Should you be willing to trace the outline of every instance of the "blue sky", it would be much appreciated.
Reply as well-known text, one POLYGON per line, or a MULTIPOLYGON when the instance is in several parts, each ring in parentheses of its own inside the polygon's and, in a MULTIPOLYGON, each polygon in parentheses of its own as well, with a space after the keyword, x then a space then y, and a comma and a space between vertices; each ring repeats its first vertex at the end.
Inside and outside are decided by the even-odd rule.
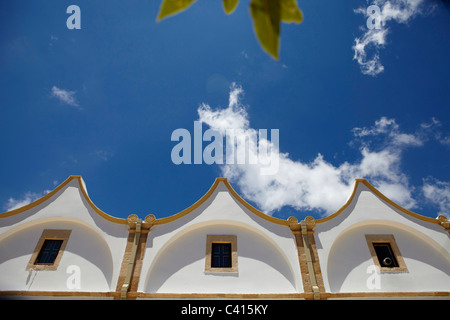
POLYGON ((280 60, 276 61, 263 51, 254 34, 248 1, 242 0, 233 14, 226 16, 220 1, 198 0, 187 11, 156 23, 161 1, 3 1, 0 10, 0 132, 1 161, 0 211, 6 211, 37 199, 72 175, 81 175, 86 183, 90 197, 100 209, 111 215, 124 218, 134 213, 143 218, 149 213, 161 217, 174 214, 191 205, 207 192, 216 177, 227 176, 238 193, 260 210, 279 218, 312 216, 319 218, 338 210, 351 194, 355 178, 366 178, 388 197, 415 212, 432 217, 450 212, 450 40, 450 10, 439 0, 297 1, 304 15, 303 24, 282 24, 280 60), (203 120, 203 132, 209 128, 224 129, 223 122, 242 130, 279 129, 279 167, 277 175, 261 177, 252 165, 185 164, 175 165, 170 156, 176 143, 170 139, 175 129, 183 128, 194 134, 194 121, 203 120), (74 3, 81 9, 81 29, 68 30, 66 8, 74 3), (381 29, 367 29, 365 12, 370 4, 380 7, 381 29))

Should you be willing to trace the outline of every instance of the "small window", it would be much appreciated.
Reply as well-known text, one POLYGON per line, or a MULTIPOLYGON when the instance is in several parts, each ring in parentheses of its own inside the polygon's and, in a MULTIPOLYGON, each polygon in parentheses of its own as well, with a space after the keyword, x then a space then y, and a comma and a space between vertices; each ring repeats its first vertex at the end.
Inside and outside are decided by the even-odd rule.
POLYGON ((212 243, 211 265, 212 268, 231 268, 231 243, 212 243))
POLYGON ((29 261, 27 265, 26 270, 57 270, 60 261, 62 257, 70 235, 72 230, 66 230, 44 229, 37 243, 29 261))
POLYGON ((233 235, 207 235, 206 247, 205 268, 205 272, 210 273, 238 273, 237 245, 237 236, 233 235))
POLYGON ((393 268, 398 267, 398 263, 392 250, 390 243, 373 243, 374 248, 379 262, 382 267, 393 268))
POLYGON ((43 264, 50 265, 54 264, 56 258, 60 250, 63 240, 52 240, 46 239, 42 247, 36 260, 35 264, 43 264))
POLYGON ((365 235, 366 239, 373 262, 376 266, 380 268, 380 272, 409 272, 398 247, 395 239, 393 235, 365 235))

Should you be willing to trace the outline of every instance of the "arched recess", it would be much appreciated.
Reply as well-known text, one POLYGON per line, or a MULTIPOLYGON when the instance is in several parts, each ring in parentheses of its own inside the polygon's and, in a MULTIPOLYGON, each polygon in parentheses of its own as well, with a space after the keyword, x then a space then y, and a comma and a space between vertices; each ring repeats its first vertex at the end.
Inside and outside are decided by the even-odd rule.
POLYGON ((70 275, 67 266, 74 265, 79 267, 80 287, 74 289, 80 291, 111 291, 114 265, 111 250, 107 242, 99 231, 85 222, 73 218, 54 217, 50 218, 44 218, 24 223, 3 233, 0 237, 0 246, 2 250, 0 257, 0 270, 8 270, 9 279, 4 278, 1 284, 2 290, 58 291, 71 291, 67 284, 67 280, 70 275), (44 229, 72 230, 64 251, 62 260, 56 271, 38 271, 26 270, 27 264, 44 229))
POLYGON ((175 235, 160 248, 153 259, 146 276, 143 288, 144 292, 155 293, 296 293, 301 285, 286 254, 274 240, 261 231, 239 222, 215 220, 196 224, 185 229, 175 235), (206 235, 237 235, 238 272, 229 274, 222 273, 218 274, 205 273, 206 235))
POLYGON ((365 236, 367 234, 393 234, 401 254, 407 263, 408 272, 395 274, 391 273, 386 275, 386 279, 391 278, 383 282, 380 291, 427 291, 426 286, 423 282, 418 282, 419 277, 423 277, 422 281, 427 282, 432 289, 431 283, 439 284, 438 278, 447 275, 447 283, 450 279, 450 253, 438 243, 427 235, 420 231, 404 224, 392 221, 382 220, 370 220, 355 224, 344 230, 337 236, 330 249, 327 261, 327 276, 330 292, 364 292, 371 291, 367 284, 367 280, 371 274, 367 269, 373 262, 365 236), (397 277, 395 281, 390 281, 395 277, 397 277))

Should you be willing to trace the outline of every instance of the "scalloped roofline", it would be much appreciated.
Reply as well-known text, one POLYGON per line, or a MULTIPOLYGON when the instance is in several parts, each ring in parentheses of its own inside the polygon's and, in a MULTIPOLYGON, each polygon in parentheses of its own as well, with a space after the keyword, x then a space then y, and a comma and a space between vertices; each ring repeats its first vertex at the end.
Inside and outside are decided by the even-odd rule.
MULTIPOLYGON (((147 217, 151 216, 152 224, 154 225, 170 223, 188 214, 197 208, 207 200, 214 192, 222 181, 230 193, 237 201, 254 214, 263 219, 270 222, 281 225, 289 226, 298 222, 297 218, 291 217, 286 220, 273 217, 257 209, 244 200, 232 187, 227 178, 220 177, 215 179, 213 184, 208 191, 202 197, 189 207, 177 213, 170 216, 156 219, 153 215, 148 215, 147 217)), ((111 222, 121 224, 126 224, 130 223, 127 219, 119 218, 109 215, 98 208, 92 201, 88 195, 83 179, 80 175, 71 175, 62 183, 49 193, 38 199, 22 207, 9 211, 0 214, 0 219, 16 215, 31 209, 41 204, 51 198, 73 180, 77 180, 79 187, 84 198, 92 209, 103 218, 111 222)), ((383 194, 365 179, 355 179, 355 184, 351 195, 345 204, 339 210, 328 216, 320 219, 316 219, 314 223, 324 223, 336 217, 344 211, 353 201, 359 184, 363 184, 375 195, 383 201, 402 212, 414 218, 427 222, 435 224, 442 224, 442 221, 415 213, 401 206, 390 199, 383 194)))
POLYGON ((73 180, 77 181, 83 196, 91 208, 98 214, 103 218, 114 223, 123 224, 127 224, 127 220, 125 219, 114 217, 104 212, 97 207, 88 196, 84 181, 80 175, 70 175, 64 182, 59 185, 53 190, 42 197, 22 207, 9 211, 0 214, 0 219, 5 218, 16 215, 31 209, 43 203, 52 197, 61 190, 69 183, 73 180))
POLYGON ((352 193, 350 197, 344 205, 338 210, 332 214, 324 218, 318 219, 317 218, 316 223, 321 223, 326 222, 336 217, 340 214, 352 203, 357 190, 359 184, 363 184, 365 186, 375 195, 383 201, 395 208, 408 215, 414 218, 427 222, 437 224, 442 223, 437 219, 432 218, 418 214, 407 209, 401 206, 393 201, 387 197, 365 179, 355 179, 355 184, 352 193))

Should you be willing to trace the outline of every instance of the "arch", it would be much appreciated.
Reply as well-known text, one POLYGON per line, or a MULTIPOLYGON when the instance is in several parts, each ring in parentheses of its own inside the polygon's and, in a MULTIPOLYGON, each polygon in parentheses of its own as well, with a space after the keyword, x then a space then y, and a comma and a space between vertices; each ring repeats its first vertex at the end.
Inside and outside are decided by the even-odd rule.
MULTIPOLYGON (((281 282, 280 287, 290 293, 298 291, 298 284, 293 267, 289 261, 286 254, 275 241, 261 231, 240 222, 217 220, 195 224, 179 232, 162 245, 154 257, 146 275, 143 288, 143 292, 154 292, 179 293, 183 291, 183 285, 171 286, 176 281, 182 279, 191 283, 188 293, 221 293, 236 293, 225 282, 234 283, 238 290, 250 290, 250 288, 244 288, 245 284, 251 285, 252 277, 248 275, 250 265, 263 265, 266 271, 269 272, 281 282), (204 273, 206 244, 206 237, 210 234, 230 234, 237 235, 238 267, 238 273, 214 275, 204 273), (177 255, 182 255, 177 261, 177 255)), ((267 277, 255 285, 263 287, 262 283, 271 277, 267 277)), ((278 293, 277 288, 266 288, 261 289, 268 291, 273 290, 278 293)), ((262 293, 256 290, 252 293, 262 293)))
MULTIPOLYGON (((15 284, 27 287, 31 285, 30 272, 26 280, 23 278, 27 262, 31 255, 41 234, 43 229, 68 229, 72 230, 71 234, 64 252, 63 261, 70 265, 80 265, 82 285, 80 291, 110 291, 112 283, 114 267, 111 249, 106 241, 100 232, 86 222, 73 218, 55 217, 50 218, 44 218, 24 223, 13 228, 0 235, 0 244, 4 249, 0 258, 0 266, 4 264, 17 263, 11 261, 18 259, 18 267, 14 269, 7 269, 16 271, 15 284), (99 282, 99 289, 95 287, 94 283, 90 283, 89 279, 93 277, 95 272, 96 280, 101 280, 98 278, 102 273, 104 280, 99 282), (85 279, 84 283, 87 285, 86 290, 83 289, 83 279, 85 279), (93 270, 89 266, 96 266, 93 270), (92 272, 96 269, 99 271, 92 272)), ((61 265, 55 273, 42 271, 41 275, 49 276, 51 273, 55 278, 67 278, 66 270, 61 265)), ((61 283, 58 283, 58 290, 67 291, 61 283)), ((48 281, 46 285, 49 289, 53 281, 48 281)))
MULTIPOLYGON (((434 270, 438 273, 450 275, 450 254, 445 248, 427 235, 420 231, 411 227, 398 222, 383 220, 369 220, 354 224, 341 232, 335 239, 330 248, 327 260, 327 266, 326 270, 329 287, 331 292, 355 291, 369 291, 366 284, 368 276, 367 267, 374 264, 365 238, 365 234, 393 234, 399 245, 399 250, 404 258, 409 259, 409 265, 414 260, 420 262, 429 266, 429 270, 434 270), (417 249, 417 246, 422 246, 422 250, 417 249), (429 256, 429 260, 424 258, 429 256)), ((417 279, 417 271, 410 267, 408 273, 398 276, 401 282, 399 283, 407 284, 406 279, 411 282, 411 287, 404 291, 411 291, 415 281, 414 274, 417 279)), ((401 285, 397 288, 388 286, 389 290, 381 288, 382 291, 401 291, 401 285)), ((397 276, 394 274, 387 275, 391 277, 397 276)), ((426 291, 421 288, 421 291, 426 291)))

